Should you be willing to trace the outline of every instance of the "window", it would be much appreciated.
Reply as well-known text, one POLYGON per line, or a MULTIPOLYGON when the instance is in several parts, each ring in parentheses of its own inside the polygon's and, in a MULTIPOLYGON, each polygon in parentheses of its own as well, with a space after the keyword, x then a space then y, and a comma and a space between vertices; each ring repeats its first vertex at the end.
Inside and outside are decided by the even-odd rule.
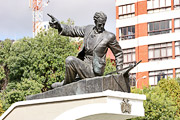
POLYGON ((120 36, 120 40, 124 40, 133 39, 135 38, 135 26, 129 26, 127 27, 123 27, 119 29, 120 36))
POLYGON ((169 10, 171 10, 171 0, 147 0, 147 5, 148 13, 152 13, 164 11, 169 10))
POLYGON ((179 9, 180 7, 180 0, 174 0, 174 9, 179 9))
POLYGON ((178 18, 174 20, 174 25, 175 27, 174 26, 175 32, 180 32, 180 18, 178 18))
POLYGON ((173 77, 173 69, 169 69, 167 70, 154 71, 150 71, 149 74, 149 85, 157 85, 157 84, 162 78, 166 78, 167 79, 169 77, 173 77))
POLYGON ((176 58, 180 58, 180 41, 176 41, 175 44, 175 56, 176 58))
POLYGON ((175 70, 176 76, 177 79, 179 77, 180 79, 180 68, 176 68, 175 70))
POLYGON ((129 4, 125 5, 119 6, 119 19, 127 18, 130 17, 135 16, 135 5, 133 4, 129 4))
POLYGON ((136 62, 135 55, 135 48, 132 48, 128 49, 123 49, 123 55, 124 53, 123 57, 124 55, 124 61, 123 66, 126 67, 130 65, 128 64, 131 64, 135 62, 136 62))
POLYGON ((148 35, 150 36, 154 35, 163 34, 170 33, 171 31, 171 20, 164 20, 166 21, 161 21, 148 23, 148 35))
POLYGON ((171 42, 169 43, 163 43, 159 44, 149 45, 148 48, 149 61, 154 61, 158 60, 156 61, 163 60, 172 59, 172 43, 171 42))
POLYGON ((130 86, 136 86, 136 73, 129 73, 130 86))

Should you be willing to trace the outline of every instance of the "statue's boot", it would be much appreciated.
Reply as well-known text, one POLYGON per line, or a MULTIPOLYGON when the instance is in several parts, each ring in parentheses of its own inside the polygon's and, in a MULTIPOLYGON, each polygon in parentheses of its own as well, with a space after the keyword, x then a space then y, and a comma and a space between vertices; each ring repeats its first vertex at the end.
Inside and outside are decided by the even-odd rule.
POLYGON ((63 86, 64 80, 61 82, 56 82, 51 85, 51 86, 53 89, 59 87, 63 86))

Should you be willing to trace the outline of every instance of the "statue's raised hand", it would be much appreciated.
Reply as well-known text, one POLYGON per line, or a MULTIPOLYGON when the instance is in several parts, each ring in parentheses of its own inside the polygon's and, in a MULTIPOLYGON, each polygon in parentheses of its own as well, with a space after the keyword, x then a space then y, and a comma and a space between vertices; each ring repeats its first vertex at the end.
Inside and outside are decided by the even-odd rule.
POLYGON ((49 22, 50 27, 57 29, 58 29, 59 32, 63 31, 62 30, 61 24, 59 23, 58 19, 57 19, 53 16, 49 14, 47 14, 50 18, 51 16, 51 20, 49 22))

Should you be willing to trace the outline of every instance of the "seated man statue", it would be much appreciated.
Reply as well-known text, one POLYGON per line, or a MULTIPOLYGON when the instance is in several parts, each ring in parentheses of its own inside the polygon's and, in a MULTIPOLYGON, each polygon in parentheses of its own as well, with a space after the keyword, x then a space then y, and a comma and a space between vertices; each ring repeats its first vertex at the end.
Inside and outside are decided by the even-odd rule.
POLYGON ((102 12, 96 12, 94 16, 94 21, 95 25, 89 25, 81 27, 77 26, 72 26, 61 24, 60 24, 56 18, 51 15, 47 14, 51 17, 51 21, 49 23, 52 28, 58 29, 59 34, 64 36, 77 37, 82 37, 84 38, 83 42, 83 46, 77 57, 70 56, 66 58, 65 67, 66 67, 65 76, 65 80, 59 83, 56 83, 52 84, 52 88, 60 87, 60 86, 68 84, 72 82, 76 82, 77 75, 79 79, 90 78, 103 75, 106 63, 106 55, 108 48, 110 48, 115 57, 116 67, 117 71, 123 68, 123 53, 119 43, 118 43, 114 34, 105 30, 104 26, 107 19, 107 16, 102 12))

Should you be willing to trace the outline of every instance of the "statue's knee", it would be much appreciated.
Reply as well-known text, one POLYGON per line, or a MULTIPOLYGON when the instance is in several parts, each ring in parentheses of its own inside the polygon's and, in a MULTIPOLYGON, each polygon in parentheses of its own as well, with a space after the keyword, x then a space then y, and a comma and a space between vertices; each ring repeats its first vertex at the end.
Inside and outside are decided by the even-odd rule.
POLYGON ((65 63, 68 64, 72 63, 74 61, 74 57, 72 56, 68 56, 66 59, 65 63))

